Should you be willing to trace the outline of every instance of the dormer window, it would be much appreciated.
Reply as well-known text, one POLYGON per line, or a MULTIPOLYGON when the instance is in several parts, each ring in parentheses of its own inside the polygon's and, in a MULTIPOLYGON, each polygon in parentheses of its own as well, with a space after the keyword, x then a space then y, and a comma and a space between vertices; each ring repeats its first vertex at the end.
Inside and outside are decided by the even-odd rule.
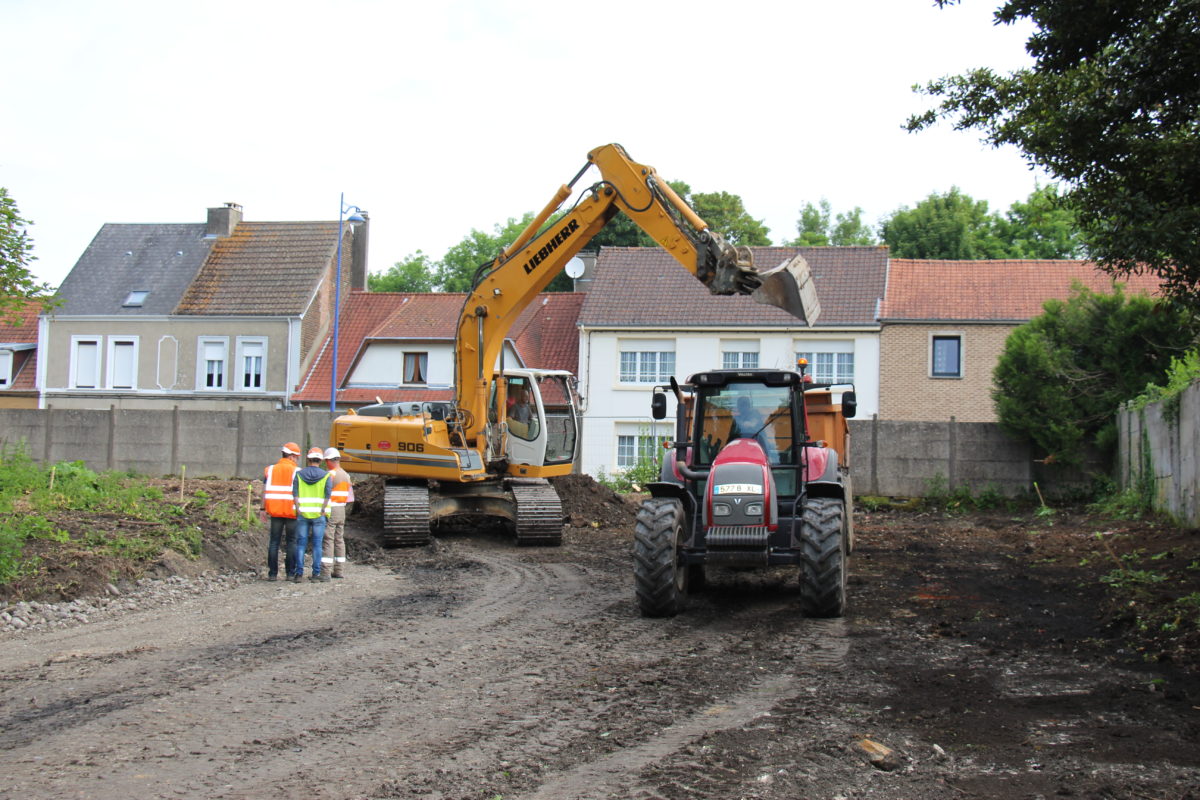
POLYGON ((142 307, 150 291, 140 290, 134 290, 129 293, 123 304, 123 307, 132 308, 142 307))

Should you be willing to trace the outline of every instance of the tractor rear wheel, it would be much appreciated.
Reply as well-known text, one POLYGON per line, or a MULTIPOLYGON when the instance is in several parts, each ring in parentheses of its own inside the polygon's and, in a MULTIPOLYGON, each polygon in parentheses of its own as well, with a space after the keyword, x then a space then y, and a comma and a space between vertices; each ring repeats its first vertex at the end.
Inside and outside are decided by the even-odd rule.
POLYGON ((801 528, 801 562, 800 591, 802 612, 809 617, 841 617, 844 612, 846 597, 847 542, 844 536, 845 505, 839 498, 811 498, 804 507, 801 528))
POLYGON ((684 537, 684 511, 681 503, 676 499, 651 498, 643 501, 637 516, 634 538, 634 556, 635 588, 641 614, 647 617, 663 617, 674 616, 680 611, 688 589, 688 569, 678 561, 684 537))

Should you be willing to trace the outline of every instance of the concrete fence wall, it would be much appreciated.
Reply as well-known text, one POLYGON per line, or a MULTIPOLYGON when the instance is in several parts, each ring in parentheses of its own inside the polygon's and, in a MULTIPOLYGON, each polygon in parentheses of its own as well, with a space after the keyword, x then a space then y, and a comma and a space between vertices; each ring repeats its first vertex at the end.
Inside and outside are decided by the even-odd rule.
POLYGON ((1033 492, 1034 481, 1045 495, 1056 496, 1088 488, 1092 480, 1081 470, 1042 464, 1034 460, 1030 443, 1009 438, 996 423, 958 422, 952 417, 946 421, 933 422, 887 421, 878 419, 850 420, 851 446, 851 467, 856 495, 915 497, 927 494, 933 481, 940 481, 945 489, 967 486, 974 495, 991 490, 1009 497, 1033 492))
MULTIPOLYGON (((189 476, 256 478, 265 466, 277 460, 280 444, 292 440, 305 449, 312 445, 327 446, 331 414, 318 411, 79 410, 50 408, 46 410, 0 409, 0 443, 7 447, 23 446, 35 460, 44 463, 80 460, 95 470, 120 470, 155 476, 178 474, 184 465, 189 476)), ((1047 495, 1087 485, 1083 475, 1046 467, 1033 462, 1028 445, 1009 438, 993 423, 883 421, 877 419, 851 420, 851 462, 855 492, 861 495, 922 496, 939 477, 945 488, 969 487, 973 493, 992 489, 1009 496, 1031 492, 1034 480, 1047 495)))
POLYGON ((34 459, 42 463, 83 460, 91 469, 129 471, 152 476, 178 474, 184 465, 189 476, 244 477, 259 477, 264 467, 278 460, 280 445, 291 440, 305 449, 313 445, 328 447, 331 414, 306 410, 291 412, 272 411, 108 410, 45 409, 0 409, 0 443, 7 447, 23 446, 34 459))
POLYGON ((1194 383, 1183 392, 1177 405, 1158 402, 1139 410, 1123 409, 1118 415, 1119 442, 1118 465, 1118 480, 1122 489, 1146 485, 1153 494, 1153 504, 1156 509, 1167 513, 1182 523, 1194 527, 1200 527, 1200 501, 1197 496, 1200 482, 1197 466, 1197 453, 1200 449, 1200 383, 1194 383))

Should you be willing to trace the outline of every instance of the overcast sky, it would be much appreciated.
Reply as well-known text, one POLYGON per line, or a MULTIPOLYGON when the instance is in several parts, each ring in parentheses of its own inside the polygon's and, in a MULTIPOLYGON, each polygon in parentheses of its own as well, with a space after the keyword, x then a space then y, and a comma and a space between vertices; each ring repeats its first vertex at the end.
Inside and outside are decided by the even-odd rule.
POLYGON ((564 2, 560 0, 385 0, 197 2, 190 0, 0 0, 0 27, 7 65, 0 136, 0 180, 32 225, 36 277, 57 287, 104 223, 204 222, 207 207, 239 202, 248 221, 337 220, 339 193, 371 213, 371 271, 381 271, 419 249, 436 259, 468 233, 541 208, 559 185, 573 177, 593 147, 615 141, 668 180, 684 180, 695 191, 736 193, 778 244, 793 236, 801 206, 827 198, 836 212, 861 206, 869 223, 953 185, 1002 212, 1046 180, 1011 149, 988 149, 973 132, 955 132, 946 124, 916 135, 900 129, 907 116, 930 104, 912 85, 981 65, 1005 71, 1025 66, 1028 28, 992 25, 997 0, 964 0, 964 5, 938 10, 931 0, 729 0, 564 2))

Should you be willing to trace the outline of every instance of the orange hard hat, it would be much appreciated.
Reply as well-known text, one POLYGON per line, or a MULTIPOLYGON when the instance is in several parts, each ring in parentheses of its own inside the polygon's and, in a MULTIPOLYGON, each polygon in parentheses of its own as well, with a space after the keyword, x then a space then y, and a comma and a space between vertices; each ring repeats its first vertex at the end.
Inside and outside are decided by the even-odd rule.
POLYGON ((324 457, 323 451, 320 447, 314 446, 308 451, 307 458, 309 460, 322 460, 324 457))
POLYGON ((299 445, 293 442, 288 442, 283 445, 281 449, 284 454, 291 455, 300 455, 299 445))

